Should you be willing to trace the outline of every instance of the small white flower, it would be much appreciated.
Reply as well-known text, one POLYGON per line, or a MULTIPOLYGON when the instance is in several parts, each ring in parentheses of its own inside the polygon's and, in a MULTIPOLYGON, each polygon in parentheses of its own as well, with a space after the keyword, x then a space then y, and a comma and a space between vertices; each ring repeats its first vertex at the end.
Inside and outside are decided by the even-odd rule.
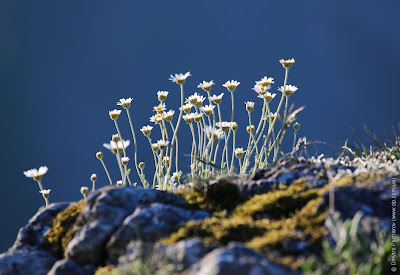
POLYGON ((122 156, 121 161, 123 165, 127 165, 130 159, 129 157, 123 157, 122 156))
POLYGON ((200 96, 196 91, 194 94, 189 96, 186 100, 186 103, 189 103, 194 106, 196 105, 198 100, 200 96))
POLYGON ((222 98, 224 94, 225 93, 221 93, 221 94, 217 96, 218 95, 214 95, 210 97, 210 100, 214 102, 216 104, 220 104, 222 100, 222 98))
POLYGON ((143 126, 140 130, 146 137, 150 136, 151 132, 153 128, 152 126, 146 125, 148 126, 143 126))
POLYGON ((109 111, 109 115, 112 120, 114 120, 118 119, 119 116, 121 112, 121 110, 117 110, 115 109, 111 111, 109 111))
POLYGON ((274 78, 270 77, 265 77, 267 76, 263 77, 260 81, 256 81, 256 84, 266 87, 271 85, 270 84, 274 83, 274 78))
POLYGON ((229 122, 224 121, 222 122, 217 122, 216 125, 218 127, 224 132, 226 132, 230 129, 231 123, 229 122))
POLYGON ((250 125, 246 127, 246 131, 250 134, 252 134, 254 132, 255 128, 255 126, 254 125, 250 125))
POLYGON ((223 132, 219 129, 217 129, 213 128, 207 125, 205 130, 207 138, 209 139, 213 139, 215 141, 219 139, 223 139, 224 137, 224 132, 223 132))
POLYGON ((204 113, 206 116, 210 116, 211 115, 213 110, 215 107, 215 105, 206 105, 202 107, 200 107, 200 111, 204 113))
POLYGON ((38 192, 40 193, 44 196, 42 197, 48 198, 51 191, 51 189, 44 189, 38 192))
POLYGON ((227 88, 229 90, 227 91, 233 92, 235 91, 237 87, 237 86, 241 83, 235 80, 230 80, 232 81, 228 81, 224 84, 222 86, 227 88))
POLYGON ((161 102, 165 101, 169 93, 168 91, 159 91, 157 92, 158 100, 161 102))
POLYGON ((110 143, 104 143, 103 146, 107 149, 112 151, 112 153, 116 154, 118 149, 118 151, 120 154, 123 150, 124 147, 125 149, 130 145, 130 141, 128 140, 121 140, 117 142, 117 143, 113 141, 110 141, 110 143))
MULTIPOLYGON (((191 109, 193 105, 189 103, 187 104, 186 104, 179 108, 179 110, 181 110, 187 114, 189 114, 191 111, 191 109)), ((197 103, 197 100, 196 101, 197 103)))
POLYGON ((187 77, 191 76, 190 72, 185 73, 187 74, 181 74, 183 73, 172 75, 171 74, 169 80, 178 84, 182 84, 186 81, 187 77))
POLYGON ((246 102, 244 102, 246 106, 246 110, 249 112, 252 112, 254 109, 254 102, 248 101, 246 102))
POLYGON ((229 126, 231 130, 236 131, 238 128, 238 124, 235 122, 229 122, 229 126))
POLYGON ((131 102, 133 99, 134 98, 130 98, 124 99, 126 98, 121 98, 118 103, 116 104, 121 106, 125 109, 126 109, 130 108, 131 104, 131 102))
POLYGON ((123 184, 122 180, 118 180, 117 182, 117 186, 122 186, 123 184))
POLYGON ((277 95, 274 93, 272 94, 268 92, 265 93, 261 95, 261 94, 256 97, 266 100, 268 103, 272 101, 272 99, 277 95))
POLYGON ((276 117, 276 113, 271 113, 267 116, 265 116, 264 115, 263 120, 266 120, 271 123, 275 118, 276 117))
POLYGON ((153 110, 159 114, 163 114, 164 110, 165 112, 166 107, 165 103, 161 103, 157 106, 155 106, 154 105, 153 110))
POLYGON ((286 68, 290 68, 295 62, 294 58, 286 60, 283 59, 279 60, 279 61, 285 69, 286 68))
POLYGON ((204 81, 198 85, 198 88, 200 88, 207 92, 209 92, 214 84, 213 80, 212 80, 209 82, 204 81))
POLYGON ((158 114, 158 113, 150 117, 150 121, 155 123, 159 123, 162 122, 163 119, 163 115, 162 114, 158 114))
POLYGON ((193 117, 194 121, 198 123, 199 122, 200 122, 203 115, 203 113, 194 113, 194 116, 193 117))
POLYGON ((175 112, 174 110, 169 110, 168 112, 164 112, 163 115, 164 119, 169 122, 172 121, 173 116, 175 112))
POLYGON ((260 95, 262 95, 266 93, 268 89, 269 90, 272 87, 270 86, 264 86, 259 84, 255 84, 253 88, 251 89, 253 90, 259 94, 260 95))
POLYGON ((183 120, 184 119, 186 123, 191 124, 193 119, 195 118, 195 114, 193 113, 189 113, 191 114, 187 114, 183 116, 183 120))
POLYGON ((161 150, 165 150, 169 143, 169 141, 163 140, 158 140, 157 143, 159 147, 161 150))
POLYGON ((298 87, 291 85, 286 85, 286 87, 285 89, 282 85, 279 89, 278 87, 278 91, 283 92, 285 96, 290 96, 290 95, 298 90, 298 87))
POLYGON ((243 150, 243 148, 236 148, 234 152, 234 153, 236 157, 237 158, 239 159, 243 157, 243 156, 246 151, 247 150, 243 150))
POLYGON ((36 168, 28 170, 23 172, 26 177, 28 177, 32 178, 36 181, 40 181, 42 179, 43 175, 47 173, 48 169, 46 166, 42 166, 37 170, 36 168))

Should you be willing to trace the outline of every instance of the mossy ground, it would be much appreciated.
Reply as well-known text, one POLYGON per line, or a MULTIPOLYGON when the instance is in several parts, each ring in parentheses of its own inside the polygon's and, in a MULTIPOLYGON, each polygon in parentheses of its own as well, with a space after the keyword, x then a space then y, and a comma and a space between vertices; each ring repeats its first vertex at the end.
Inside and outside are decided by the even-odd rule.
POLYGON ((72 230, 78 216, 82 210, 84 205, 84 200, 80 200, 82 201, 72 203, 68 208, 61 212, 53 219, 52 224, 52 228, 44 235, 45 239, 45 247, 51 251, 54 255, 60 258, 63 258, 65 250, 69 242, 72 240, 73 236, 72 230))
MULTIPOLYGON (((196 188, 183 190, 179 192, 187 201, 189 205, 213 211, 213 217, 200 221, 190 221, 167 237, 160 241, 164 244, 171 244, 190 237, 200 237, 206 242, 214 242, 224 244, 234 241, 240 241, 262 253, 273 256, 270 252, 279 252, 280 257, 271 256, 271 260, 296 268, 299 266, 296 253, 288 251, 287 244, 291 242, 303 242, 312 250, 320 250, 321 240, 325 233, 322 227, 327 210, 318 212, 318 205, 322 202, 324 193, 329 189, 328 185, 320 189, 308 189, 305 180, 300 179, 289 186, 280 184, 273 190, 267 193, 254 196, 246 200, 230 200, 231 194, 220 193, 220 199, 215 201, 217 205, 210 208, 209 204, 211 200, 203 189, 196 188), (226 207, 229 200, 231 207, 226 207)), ((334 183, 335 186, 353 184, 353 179, 347 178, 334 183)))

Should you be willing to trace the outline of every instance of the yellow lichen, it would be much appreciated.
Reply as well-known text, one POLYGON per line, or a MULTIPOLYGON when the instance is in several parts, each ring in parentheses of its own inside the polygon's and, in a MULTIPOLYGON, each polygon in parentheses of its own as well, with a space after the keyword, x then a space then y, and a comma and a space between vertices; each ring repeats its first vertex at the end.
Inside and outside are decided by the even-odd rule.
POLYGON ((82 201, 72 203, 68 208, 58 214, 53 220, 51 229, 44 234, 45 240, 45 247, 49 249, 55 255, 60 258, 63 258, 66 247, 71 239, 71 232, 74 225, 78 216, 82 210, 84 205, 84 200, 80 200, 82 201))
POLYGON ((99 267, 94 274, 95 275, 110 275, 117 274, 118 269, 111 266, 106 266, 102 267, 99 267))

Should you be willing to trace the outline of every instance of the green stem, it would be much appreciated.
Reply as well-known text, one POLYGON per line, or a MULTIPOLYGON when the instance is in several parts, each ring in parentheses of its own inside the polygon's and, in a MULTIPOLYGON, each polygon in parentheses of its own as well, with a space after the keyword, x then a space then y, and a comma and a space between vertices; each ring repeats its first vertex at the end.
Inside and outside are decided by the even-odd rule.
MULTIPOLYGON (((128 113, 128 118, 130 125, 133 138, 134 144, 134 150, 135 148, 134 156, 135 166, 138 176, 139 176, 138 162, 137 159, 137 144, 136 137, 132 122, 128 109, 126 109, 127 115, 128 113)), ((128 178, 129 180, 129 177, 128 178)))

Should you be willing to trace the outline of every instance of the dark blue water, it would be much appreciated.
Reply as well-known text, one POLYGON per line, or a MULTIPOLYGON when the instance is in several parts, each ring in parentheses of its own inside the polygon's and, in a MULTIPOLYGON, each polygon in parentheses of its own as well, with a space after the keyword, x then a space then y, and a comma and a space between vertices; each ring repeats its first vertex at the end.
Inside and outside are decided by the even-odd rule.
MULTIPOLYGON (((179 104, 179 87, 168 80, 170 74, 191 71, 193 76, 188 79, 185 93, 202 92, 195 87, 203 80, 214 80, 217 84, 211 92, 228 94, 221 85, 227 80, 234 79, 242 82, 235 93, 237 112, 235 116, 240 126, 245 127, 247 119, 243 101, 254 100, 258 109, 262 106, 251 89, 255 81, 266 75, 275 78, 274 90, 282 84, 284 73, 278 59, 295 57, 296 62, 289 74, 289 84, 297 85, 299 89, 290 99, 298 106, 308 106, 298 117, 302 127, 298 134, 312 140, 319 140, 338 145, 348 138, 353 138, 351 126, 361 132, 363 122, 380 137, 399 121, 398 105, 400 97, 398 82, 400 55, 399 23, 396 15, 400 7, 399 1, 363 1, 357 4, 345 1, 211 1, 62 1, 0 1, 0 29, 1 147, 0 251, 6 250, 12 243, 18 231, 43 203, 35 182, 24 177, 21 171, 47 164, 49 171, 43 179, 44 188, 52 188, 50 201, 80 200, 79 186, 90 185, 90 174, 98 173, 98 186, 106 185, 107 181, 101 166, 95 157, 97 150, 103 150, 113 178, 118 178, 118 171, 112 155, 102 148, 103 142, 109 141, 115 130, 107 111, 116 108, 115 102, 122 97, 134 97, 132 113, 140 145, 139 160, 146 161, 150 178, 152 155, 138 128, 149 123, 158 90, 171 91, 166 105, 175 109, 179 104)), ((126 117, 121 115, 120 122, 123 137, 130 135, 126 117)), ((229 98, 225 97, 223 116, 229 120, 230 110, 229 98)), ((331 147, 318 147, 319 153, 336 151, 331 147)), ((189 134, 188 127, 182 123, 181 135, 189 134)), ((245 147, 246 140, 244 134, 237 144, 245 147)), ((181 152, 190 152, 184 149, 189 143, 182 143, 181 152)), ((287 149, 293 134, 289 133, 287 149)), ((132 146, 127 152, 133 157, 132 146)))

